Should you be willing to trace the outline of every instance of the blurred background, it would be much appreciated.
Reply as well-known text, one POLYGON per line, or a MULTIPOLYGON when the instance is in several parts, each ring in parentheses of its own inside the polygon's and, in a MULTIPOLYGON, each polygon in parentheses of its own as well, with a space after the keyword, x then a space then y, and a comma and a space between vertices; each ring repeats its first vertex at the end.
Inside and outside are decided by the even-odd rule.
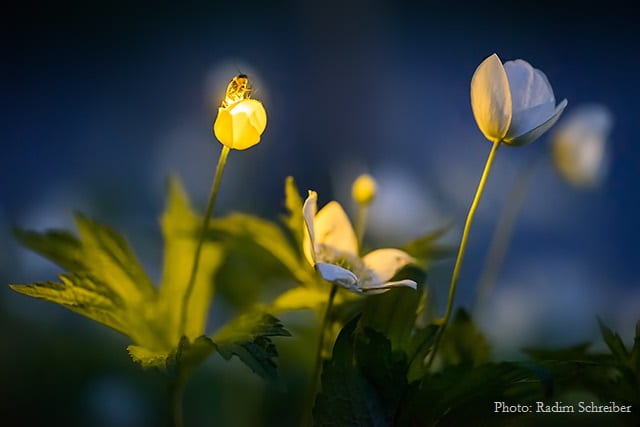
MULTIPOLYGON (((158 225, 169 173, 178 173, 199 210, 204 208, 220 147, 210 132, 215 112, 229 79, 240 72, 248 74, 267 110, 269 122, 260 144, 245 152, 231 152, 217 206, 217 214, 239 211, 276 219, 283 210, 283 178, 293 174, 301 190, 317 189, 321 205, 335 198, 351 209, 350 182, 363 171, 377 178, 380 192, 372 208, 367 244, 372 247, 392 246, 453 221, 454 226, 444 241, 455 245, 490 147, 475 125, 469 102, 469 82, 477 65, 494 51, 505 61, 522 57, 547 74, 558 100, 569 99, 569 109, 584 103, 600 103, 609 107, 615 121, 608 145, 610 160, 607 176, 598 188, 581 192, 565 183, 553 170, 546 136, 528 147, 500 149, 474 225, 459 285, 458 304, 470 306, 495 224, 516 175, 535 156, 542 157, 515 227, 515 234, 493 292, 479 320, 494 346, 495 357, 514 358, 523 346, 569 345, 592 339, 598 347, 597 314, 629 342, 635 322, 640 319, 640 280, 637 276, 640 205, 640 146, 637 141, 640 62, 638 54, 637 12, 615 8, 482 6, 449 8, 443 4, 414 7, 402 2, 284 2, 272 5, 244 1, 189 8, 173 4, 148 7, 119 4, 102 8, 85 5, 16 6, 2 13, 0 204, 0 363, 0 420, 22 425, 152 426, 166 423, 167 407, 163 378, 134 366, 125 350, 128 339, 60 307, 17 294, 5 285, 52 279, 60 272, 54 265, 19 247, 11 233, 13 225, 36 230, 73 227, 73 213, 78 210, 109 224, 126 235, 152 278, 160 277, 162 246, 158 225)), ((197 371, 186 392, 187 425, 297 425, 301 398, 290 390, 302 390, 310 368, 310 357, 298 357, 294 340, 277 340, 288 394, 267 386, 238 362, 224 363, 214 356, 197 371), (232 405, 240 394, 249 412, 232 405)), ((444 305, 453 259, 436 264, 428 276, 439 308, 444 305)))

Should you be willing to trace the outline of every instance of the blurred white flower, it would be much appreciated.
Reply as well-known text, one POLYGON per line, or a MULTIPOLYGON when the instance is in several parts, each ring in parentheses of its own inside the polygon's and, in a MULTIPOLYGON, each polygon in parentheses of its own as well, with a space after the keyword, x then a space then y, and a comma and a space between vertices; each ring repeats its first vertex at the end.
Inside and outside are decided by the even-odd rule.
POLYGON ((309 194, 304 204, 303 210, 306 226, 303 248, 307 259, 325 280, 331 283, 342 286, 355 293, 362 294, 376 294, 385 292, 394 287, 404 286, 416 289, 417 283, 411 280, 388 282, 401 268, 414 261, 412 257, 403 251, 391 248, 375 250, 361 258, 358 254, 358 245, 356 235, 350 222, 342 207, 334 200, 317 212, 317 193, 309 190, 309 194))
POLYGON ((598 184, 604 176, 606 171, 606 142, 612 126, 612 116, 608 109, 601 105, 592 104, 582 106, 573 110, 569 116, 563 120, 553 134, 551 141, 552 154, 555 165, 561 176, 570 183, 579 187, 592 187, 598 184))
POLYGON ((493 54, 482 62, 475 71, 471 83, 471 101, 473 113, 478 126, 486 138, 494 142, 503 142, 509 145, 519 146, 531 143, 549 129, 558 119, 567 104, 566 99, 556 106, 555 99, 551 85, 543 72, 534 68, 524 60, 507 61, 504 66, 498 56, 493 54))

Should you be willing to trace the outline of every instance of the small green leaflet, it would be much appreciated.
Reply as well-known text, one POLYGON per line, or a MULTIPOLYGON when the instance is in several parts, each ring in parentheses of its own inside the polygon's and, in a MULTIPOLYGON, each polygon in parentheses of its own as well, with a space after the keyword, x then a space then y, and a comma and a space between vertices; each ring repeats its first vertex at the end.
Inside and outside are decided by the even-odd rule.
POLYGON ((234 354, 254 371, 254 372, 270 382, 277 383, 278 379, 276 362, 274 360, 278 353, 270 337, 281 336, 290 336, 289 332, 284 328, 278 319, 266 313, 255 312, 242 315, 233 320, 216 333, 213 340, 219 353, 228 361, 234 354))

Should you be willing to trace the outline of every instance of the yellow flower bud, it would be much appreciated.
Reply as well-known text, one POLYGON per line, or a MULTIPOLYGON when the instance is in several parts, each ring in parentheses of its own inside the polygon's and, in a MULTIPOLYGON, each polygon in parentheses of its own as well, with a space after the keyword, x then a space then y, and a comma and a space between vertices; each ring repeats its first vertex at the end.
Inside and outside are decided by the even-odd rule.
POLYGON ((373 200, 376 194, 376 182, 371 176, 367 174, 363 174, 358 177, 354 182, 352 188, 352 196, 355 201, 360 204, 365 205, 369 205, 373 200))
POLYGON ((260 141, 260 137, 266 127, 267 119, 266 112, 261 102, 254 99, 243 99, 228 106, 219 108, 217 117, 213 127, 214 133, 217 139, 224 145, 232 149, 243 150, 255 145, 260 141))

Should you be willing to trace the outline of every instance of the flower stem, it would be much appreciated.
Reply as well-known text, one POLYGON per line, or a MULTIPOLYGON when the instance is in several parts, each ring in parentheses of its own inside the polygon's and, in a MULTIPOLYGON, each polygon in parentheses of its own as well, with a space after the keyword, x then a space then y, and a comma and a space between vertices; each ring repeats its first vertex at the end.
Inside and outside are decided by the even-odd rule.
POLYGON ((357 203, 356 210, 356 217, 355 228, 358 245, 359 250, 361 251, 364 233, 365 232, 368 216, 368 205, 357 203))
POLYGON ((476 288, 475 310, 481 309, 492 290, 504 260, 518 215, 521 209, 530 186, 534 174, 541 159, 541 156, 533 156, 526 167, 521 170, 512 186, 501 214, 490 244, 487 256, 485 260, 484 267, 476 288))
POLYGON ((460 270, 464 256, 471 226, 475 213, 484 190, 485 185, 497 151, 502 141, 494 142, 488 157, 473 200, 468 212, 464 227, 460 244, 450 284, 448 300, 446 310, 440 327, 436 336, 433 348, 430 354, 427 366, 431 366, 435 357, 438 347, 451 315, 454 301, 457 282, 460 270))
POLYGON ((188 284, 184 294, 179 329, 181 336, 185 333, 189 300, 194 286, 200 259, 202 249, 215 203, 222 175, 230 149, 225 145, 223 145, 218 162, 212 187, 211 193, 204 217, 202 229, 197 246, 191 271, 188 284))
POLYGON ((313 403, 320 380, 320 376, 322 368, 324 341, 326 333, 326 330, 330 323, 330 314, 338 287, 338 286, 332 283, 332 286, 327 303, 326 309, 320 331, 319 339, 315 359, 315 363, 308 395, 307 405, 303 417, 303 426, 311 426, 313 403))
POLYGON ((171 415, 171 419, 174 427, 184 427, 183 414, 183 408, 182 404, 184 387, 185 383, 185 378, 180 375, 172 380, 169 386, 170 405, 171 415))

